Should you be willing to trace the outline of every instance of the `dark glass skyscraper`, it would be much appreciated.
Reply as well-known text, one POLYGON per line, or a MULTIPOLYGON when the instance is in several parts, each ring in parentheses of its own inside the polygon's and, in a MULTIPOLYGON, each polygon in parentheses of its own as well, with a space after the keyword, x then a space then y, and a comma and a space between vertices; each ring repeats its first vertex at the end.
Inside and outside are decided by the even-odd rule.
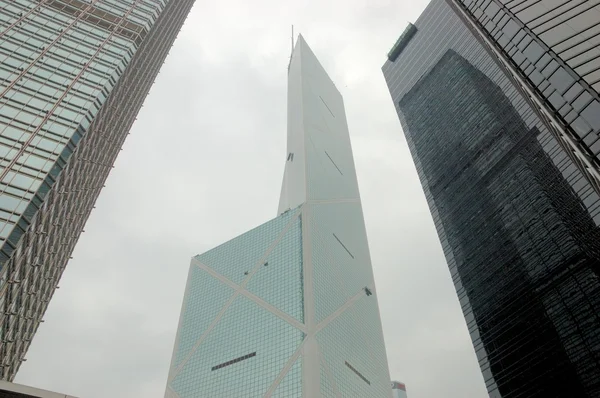
POLYGON ((0 0, 0 378, 12 380, 35 333, 80 234, 134 120, 192 5, 192 0, 0 0))
POLYGON ((383 69, 430 207, 490 396, 506 398, 529 397, 599 397, 600 390, 600 200, 593 186, 522 90, 505 72, 444 0, 434 0, 414 25, 409 26, 393 48, 383 69))
POLYGON ((600 75, 600 1, 596 0, 449 0, 449 3, 472 31, 490 51, 507 73, 531 100, 552 132, 573 155, 573 159, 579 166, 595 189, 600 193, 600 75))

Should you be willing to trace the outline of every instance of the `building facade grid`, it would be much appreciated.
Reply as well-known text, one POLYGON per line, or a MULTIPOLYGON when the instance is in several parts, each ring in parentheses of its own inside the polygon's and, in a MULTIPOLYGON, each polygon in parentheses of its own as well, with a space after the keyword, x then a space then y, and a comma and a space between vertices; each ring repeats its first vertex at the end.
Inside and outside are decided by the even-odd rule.
POLYGON ((571 155, 527 96, 464 21, 446 2, 433 0, 414 25, 416 32, 402 50, 384 64, 383 71, 413 157, 449 267, 490 397, 598 396, 598 337, 600 322, 597 316, 600 293, 598 231, 600 220, 600 199, 595 188, 571 155))
POLYGON ((194 1, 130 0, 36 0, 0 1, 0 146, 0 323, 0 377, 13 380, 36 331, 89 214, 141 106, 194 1))
POLYGON ((510 76, 526 91, 547 121, 547 125, 581 169, 596 191, 600 193, 600 136, 600 97, 598 93, 600 86, 600 8, 597 1, 581 1, 562 0, 557 2, 545 0, 537 1, 510 1, 502 2, 494 0, 477 1, 469 0, 464 1, 450 0, 451 4, 479 39, 495 53, 510 76))

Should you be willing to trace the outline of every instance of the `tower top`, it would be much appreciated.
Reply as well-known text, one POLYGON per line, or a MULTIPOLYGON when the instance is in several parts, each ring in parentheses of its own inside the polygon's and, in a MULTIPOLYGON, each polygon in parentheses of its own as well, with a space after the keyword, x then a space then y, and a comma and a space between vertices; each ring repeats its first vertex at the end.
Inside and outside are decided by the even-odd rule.
POLYGON ((324 201, 337 200, 359 199, 358 187, 342 96, 300 33, 292 52, 288 73, 288 106, 287 147, 286 162, 280 200, 278 214, 312 200, 324 201))

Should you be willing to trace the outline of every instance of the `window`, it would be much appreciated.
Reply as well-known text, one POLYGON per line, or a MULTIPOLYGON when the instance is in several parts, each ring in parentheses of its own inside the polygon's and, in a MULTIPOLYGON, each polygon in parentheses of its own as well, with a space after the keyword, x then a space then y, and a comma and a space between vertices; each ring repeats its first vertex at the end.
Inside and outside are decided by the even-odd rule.
POLYGON ((256 352, 254 352, 243 356, 220 364, 212 367, 211 370, 214 371, 236 363, 256 356, 256 352))
POLYGON ((370 381, 357 370, 351 365, 346 361, 345 360, 345 365, 357 375, 364 381, 369 385, 371 384, 370 381))

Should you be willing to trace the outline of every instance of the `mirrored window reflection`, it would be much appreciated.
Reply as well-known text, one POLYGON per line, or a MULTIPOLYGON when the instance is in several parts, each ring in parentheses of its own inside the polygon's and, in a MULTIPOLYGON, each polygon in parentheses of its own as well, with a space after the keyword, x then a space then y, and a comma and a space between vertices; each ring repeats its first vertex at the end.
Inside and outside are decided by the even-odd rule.
MULTIPOLYGON (((545 395, 590 396, 598 389, 593 350, 585 351, 584 347, 597 345, 598 320, 588 318, 588 309, 598 307, 598 274, 593 270, 598 267, 598 226, 600 222, 600 199, 581 172, 519 94, 513 91, 510 84, 463 24, 442 1, 433 1, 416 23, 419 33, 394 62, 386 62, 383 69, 392 97, 401 110, 399 116, 422 183, 464 313, 470 321, 469 329, 491 397, 536 396, 548 389, 545 395), (509 364, 510 360, 521 361, 526 357, 531 361, 527 370, 509 364), (560 275, 565 278, 551 287, 545 284, 550 275, 560 275), (590 282, 580 292, 570 284, 581 279, 590 282), (580 320, 589 328, 574 338, 568 337, 577 330, 580 320), (575 262, 582 271, 563 275, 575 262), (528 377, 522 375, 536 366, 544 369, 528 377), (448 54, 448 49, 455 50, 466 63, 448 54), (460 89, 439 89, 461 81, 460 89), (480 119, 495 120, 496 124, 475 124, 480 119), (507 245, 513 247, 505 256, 499 254, 507 245), (553 298, 558 297, 564 304, 555 308, 553 298), (569 311, 578 312, 574 320, 566 315, 569 311), (518 302, 537 303, 519 308, 518 302), (540 380, 540 373, 549 378, 547 383, 540 380), (503 133, 494 134, 500 126, 504 126, 503 133), (466 88, 480 83, 476 91, 466 88), (517 345, 502 342, 505 337, 517 345), (520 335, 510 337, 511 329, 520 335), (543 293, 536 287, 547 286, 543 293), (528 384, 518 383, 521 376, 528 384), (496 84, 502 94, 491 87, 496 84), (536 348, 543 341, 544 349, 536 348)), ((547 54, 525 53, 533 39, 521 29, 515 32, 515 25, 503 26, 506 20, 487 14, 488 3, 465 0, 465 4, 497 40, 511 35, 500 44, 547 98, 551 97, 557 112, 574 126, 579 126, 581 141, 600 151, 600 140, 581 113, 593 99, 573 77, 566 85, 559 77, 558 67, 566 68, 547 54)), ((523 11, 539 0, 502 2, 515 12, 523 11)))
MULTIPOLYGON (((530 83, 550 105, 549 110, 570 127, 578 137, 587 134, 585 126, 595 123, 579 113, 588 103, 582 104, 583 96, 576 105, 571 103, 580 93, 577 89, 586 90, 597 98, 600 84, 600 26, 597 22, 600 18, 600 10, 597 2, 581 2, 573 0, 542 0, 528 3, 512 1, 503 3, 506 8, 497 12, 492 18, 488 10, 495 10, 496 6, 488 6, 489 2, 479 3, 460 1, 468 6, 473 15, 483 26, 489 35, 505 50, 507 54, 528 78, 530 83), (569 92, 574 83, 582 78, 589 86, 582 87, 579 83, 574 90, 569 92), (528 33, 522 26, 526 27, 532 34, 528 33), (506 34, 498 35, 502 30, 506 34), (502 18, 496 17, 502 13, 502 18), (481 13, 477 10, 486 10, 481 13), (554 52, 549 53, 548 48, 554 52)), ((588 144, 589 139, 578 142, 579 151, 586 154, 595 153, 588 144)), ((493 0, 492 3, 502 4, 493 0)))

